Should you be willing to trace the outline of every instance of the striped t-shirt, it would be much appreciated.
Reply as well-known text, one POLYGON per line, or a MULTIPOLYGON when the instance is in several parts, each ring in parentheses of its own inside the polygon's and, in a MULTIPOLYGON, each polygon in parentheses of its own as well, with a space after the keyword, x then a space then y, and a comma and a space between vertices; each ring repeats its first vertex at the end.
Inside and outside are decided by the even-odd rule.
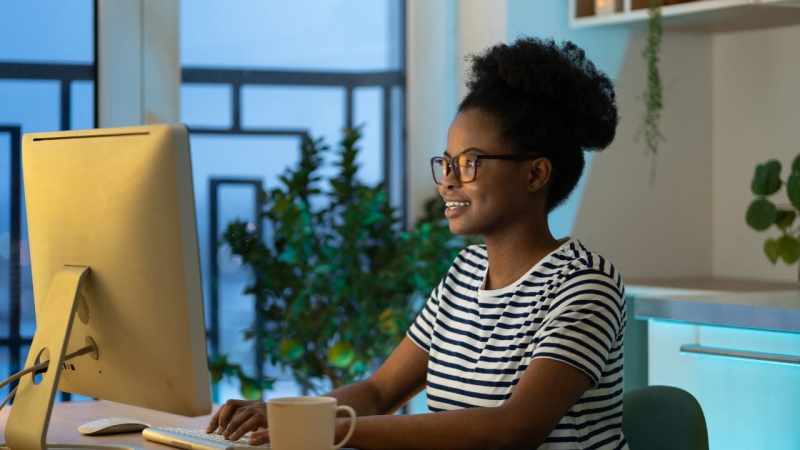
POLYGON ((623 336, 626 318, 622 276, 607 259, 589 250, 576 239, 571 238, 542 259, 517 281, 508 286, 494 290, 483 290, 488 264, 485 246, 474 245, 462 250, 409 329, 407 335, 428 354, 427 389, 428 407, 433 412, 465 408, 499 406, 508 398, 533 358, 550 358, 578 368, 590 377, 592 385, 560 421, 540 449, 628 449, 622 430, 623 336))

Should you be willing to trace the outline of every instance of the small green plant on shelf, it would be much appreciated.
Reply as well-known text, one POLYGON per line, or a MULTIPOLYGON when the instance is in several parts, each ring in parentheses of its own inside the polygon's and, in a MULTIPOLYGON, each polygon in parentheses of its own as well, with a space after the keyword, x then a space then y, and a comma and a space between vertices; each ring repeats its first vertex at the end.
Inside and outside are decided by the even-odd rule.
POLYGON ((780 237, 765 239, 763 250, 770 262, 774 265, 780 259, 789 265, 795 264, 800 258, 800 227, 793 227, 800 207, 800 154, 793 161, 789 175, 785 182, 781 178, 781 163, 774 158, 756 166, 750 189, 756 197, 749 206, 746 213, 746 223, 756 231, 763 232, 774 226, 781 232, 780 237), (777 205, 768 198, 779 192, 785 186, 790 205, 777 205))
MULTIPOLYGON (((388 356, 401 339, 420 305, 446 271, 456 254, 465 244, 464 240, 451 234, 442 213, 444 205, 438 197, 426 203, 426 215, 409 230, 404 229, 398 211, 391 205, 383 184, 367 185, 357 178, 360 129, 346 129, 336 151, 336 173, 324 175, 320 170, 325 154, 332 149, 321 139, 304 139, 299 162, 279 177, 279 186, 261 193, 265 206, 262 216, 266 238, 257 235, 254 225, 239 221, 228 224, 223 239, 233 253, 254 275, 253 282, 244 292, 262 300, 258 306, 258 321, 245 333, 248 340, 258 339, 265 361, 290 374, 303 392, 314 393, 361 379, 388 356)), ((259 398, 264 390, 272 389, 275 378, 257 380, 222 355, 211 360, 212 380, 217 381, 226 376, 238 378, 245 398, 259 398)))

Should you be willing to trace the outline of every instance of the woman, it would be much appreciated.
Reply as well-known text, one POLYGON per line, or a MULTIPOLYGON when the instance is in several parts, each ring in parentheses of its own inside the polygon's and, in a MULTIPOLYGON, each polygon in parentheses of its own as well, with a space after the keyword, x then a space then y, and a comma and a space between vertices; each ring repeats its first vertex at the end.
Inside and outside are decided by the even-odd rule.
MULTIPOLYGON (((445 215, 454 234, 482 236, 485 245, 467 247, 460 253, 411 326, 404 340, 370 379, 337 389, 328 394, 353 407, 360 417, 349 446, 365 449, 525 449, 628 448, 622 432, 622 346, 626 318, 623 280, 609 260, 588 249, 577 238, 554 239, 548 227, 547 215, 572 192, 584 168, 583 151, 602 149, 612 142, 618 120, 612 84, 574 44, 527 38, 510 45, 497 45, 473 60, 469 91, 449 129, 445 153, 432 159, 433 178, 446 205, 445 215), (403 417, 390 414, 425 387, 431 413, 403 417)), ((212 419, 208 432, 218 431, 233 440, 266 424, 264 403, 233 400, 225 404, 212 419)), ((267 442, 268 431, 253 432, 252 443, 267 442)), ((346 419, 340 419, 336 431, 347 430, 346 419)))

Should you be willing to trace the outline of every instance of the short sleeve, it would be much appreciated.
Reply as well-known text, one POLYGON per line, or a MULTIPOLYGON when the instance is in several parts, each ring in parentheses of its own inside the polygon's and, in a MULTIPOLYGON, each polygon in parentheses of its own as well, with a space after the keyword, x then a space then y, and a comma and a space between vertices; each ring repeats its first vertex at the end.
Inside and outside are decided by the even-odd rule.
POLYGON ((568 276, 550 302, 549 310, 534 338, 535 347, 532 353, 532 359, 539 357, 557 360, 582 370, 591 378, 593 386, 598 385, 613 349, 620 350, 624 324, 625 306, 621 288, 609 275, 595 269, 586 269, 574 272, 568 276))
POLYGON ((407 335, 411 340, 427 353, 430 351, 431 339, 433 334, 434 326, 439 306, 439 302, 441 291, 443 287, 444 278, 435 289, 431 293, 423 308, 418 314, 408 330, 407 335))

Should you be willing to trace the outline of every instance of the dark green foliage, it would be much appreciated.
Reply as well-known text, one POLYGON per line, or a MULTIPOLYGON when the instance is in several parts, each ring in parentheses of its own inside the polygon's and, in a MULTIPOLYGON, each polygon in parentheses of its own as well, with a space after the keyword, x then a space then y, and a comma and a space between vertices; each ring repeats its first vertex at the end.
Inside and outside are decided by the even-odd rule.
POLYGON ((782 183, 780 179, 781 165, 779 161, 773 159, 757 166, 755 172, 751 185, 752 192, 756 195, 765 196, 772 195, 780 189, 782 183))
POLYGON ((279 186, 262 193, 265 204, 263 215, 266 240, 254 235, 254 227, 243 222, 229 223, 223 239, 255 274, 253 283, 245 292, 265 299, 260 312, 261 322, 245 335, 250 339, 261 336, 266 361, 290 371, 304 391, 317 392, 328 381, 335 387, 361 378, 387 357, 403 336, 421 303, 444 274, 464 241, 452 235, 443 219, 441 199, 430 204, 430 214, 417 223, 411 231, 404 230, 397 212, 390 204, 383 185, 367 186, 356 179, 359 129, 346 129, 336 151, 336 174, 325 180, 319 172, 324 153, 331 149, 321 140, 306 139, 302 146, 300 163, 281 175, 279 186))
POLYGON ((792 204, 796 209, 800 209, 800 172, 795 171, 794 170, 787 180, 787 194, 789 199, 792 204))
POLYGON ((774 224, 778 216, 778 211, 775 205, 770 201, 762 197, 753 201, 748 209, 746 216, 747 223, 754 229, 758 231, 764 231, 774 224))
POLYGON ((800 260, 800 230, 793 228, 797 214, 800 209, 800 154, 793 161, 788 180, 784 184, 780 177, 781 167, 780 162, 773 159, 757 165, 754 174, 751 184, 751 190, 756 196, 746 212, 746 223, 752 228, 758 231, 764 231, 775 225, 782 234, 777 238, 768 238, 764 243, 764 253, 772 264, 776 264, 779 259, 790 265, 800 260), (779 193, 781 186, 786 186, 786 192, 791 204, 777 206, 766 197, 779 193))

